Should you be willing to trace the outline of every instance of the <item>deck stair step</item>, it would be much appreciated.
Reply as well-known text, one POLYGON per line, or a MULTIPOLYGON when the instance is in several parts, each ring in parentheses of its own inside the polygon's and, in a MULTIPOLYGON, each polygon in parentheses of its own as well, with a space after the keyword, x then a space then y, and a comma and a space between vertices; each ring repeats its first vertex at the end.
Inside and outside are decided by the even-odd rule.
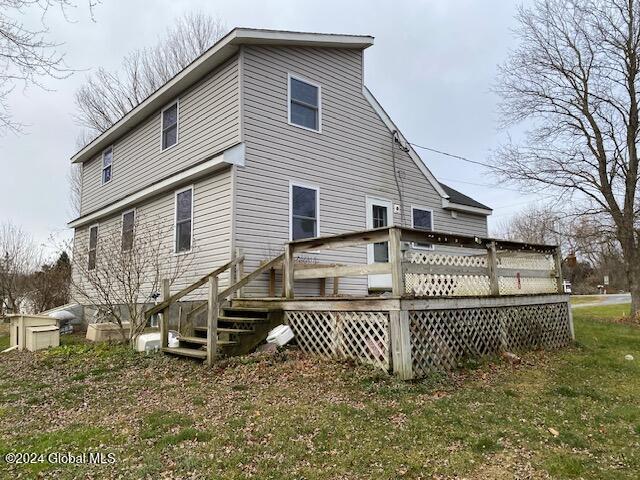
POLYGON ((163 352, 172 354, 177 355, 184 356, 201 359, 206 359, 207 355, 206 350, 197 349, 181 347, 166 347, 161 349, 163 352))
MULTIPOLYGON (((207 345, 207 338, 205 337, 181 336, 178 339, 182 342, 203 345, 207 345)), ((234 346, 239 343, 236 341, 222 340, 218 340, 217 343, 218 347, 230 346, 234 346)))
POLYGON ((247 323, 263 323, 267 321, 267 318, 246 317, 236 316, 229 316, 223 315, 218 317, 219 322, 247 323))

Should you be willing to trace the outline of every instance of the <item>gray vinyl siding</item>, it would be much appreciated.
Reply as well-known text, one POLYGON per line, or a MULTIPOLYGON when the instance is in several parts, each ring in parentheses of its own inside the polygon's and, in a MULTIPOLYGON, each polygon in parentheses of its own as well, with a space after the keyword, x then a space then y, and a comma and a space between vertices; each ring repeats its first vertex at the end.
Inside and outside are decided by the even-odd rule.
MULTIPOLYGON (((231 215, 232 175, 231 168, 189 184, 183 185, 173 191, 167 192, 147 202, 136 206, 136 214, 141 223, 148 222, 155 229, 157 225, 161 225, 163 236, 162 243, 163 249, 161 265, 172 265, 174 270, 177 261, 182 263, 178 270, 183 273, 170 288, 174 293, 194 282, 219 266, 229 261, 231 254, 231 243, 232 221, 231 215), (193 232, 191 253, 177 255, 173 253, 174 249, 175 191, 185 188, 193 185, 193 232)), ((120 235, 122 211, 99 222, 98 255, 101 241, 107 235, 120 235)), ((76 251, 86 251, 81 246, 88 242, 89 225, 76 229, 74 239, 76 251)), ((201 299, 206 298, 206 287, 204 287, 184 300, 201 299)), ((228 274, 221 276, 221 285, 228 285, 228 274)), ((79 281, 76 268, 74 270, 74 281, 79 281)), ((78 258, 74 261, 86 261, 86 258, 78 258)), ((81 298, 76 299, 82 303, 87 303, 81 298)), ((143 228, 142 224, 135 228, 143 228)))
MULTIPOLYGON (((246 255, 246 271, 252 271, 263 260, 281 252, 283 243, 289 239, 289 181, 298 181, 318 186, 320 190, 320 236, 337 234, 366 228, 366 196, 381 197, 396 204, 400 202, 392 165, 393 152, 391 134, 362 93, 362 51, 314 48, 253 47, 243 48, 242 60, 243 131, 246 144, 246 166, 238 168, 236 186, 236 244, 246 255), (298 74, 322 85, 322 133, 311 132, 288 124, 287 91, 287 73, 298 74)), ((487 235, 486 217, 462 214, 455 219, 441 207, 441 198, 408 155, 396 149, 395 154, 401 182, 405 217, 403 224, 410 227, 411 205, 433 208, 435 229, 458 234, 487 235)), ((347 263, 366 263, 366 249, 362 247, 327 253, 308 255, 324 262, 347 263)), ((340 293, 351 294, 366 294, 366 277, 342 279, 340 293)), ((246 295, 265 295, 267 291, 266 276, 246 289, 246 295)), ((307 281, 306 285, 296 282, 296 294, 317 293, 318 281, 307 281)), ((400 215, 395 213, 393 223, 401 224, 400 215)))
POLYGON ((199 162, 240 142, 239 62, 236 56, 212 72, 202 81, 179 96, 178 144, 162 151, 161 146, 161 114, 159 110, 142 124, 118 141, 113 146, 112 181, 102 186, 102 158, 99 156, 83 164, 82 176, 81 215, 86 214, 199 162))

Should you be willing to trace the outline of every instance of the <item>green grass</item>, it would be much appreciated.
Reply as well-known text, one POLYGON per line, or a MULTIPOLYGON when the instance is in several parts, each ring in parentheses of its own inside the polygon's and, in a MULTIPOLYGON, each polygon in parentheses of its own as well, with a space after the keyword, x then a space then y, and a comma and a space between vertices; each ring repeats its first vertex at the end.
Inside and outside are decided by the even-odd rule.
POLYGON ((103 451, 116 454, 115 465, 54 465, 44 464, 7 466, 7 475, 30 478, 38 474, 59 478, 248 478, 286 479, 377 478, 535 478, 636 479, 640 466, 640 381, 640 327, 610 322, 625 313, 628 305, 604 306, 574 310, 577 346, 559 351, 523 353, 523 364, 513 367, 492 359, 468 364, 474 367, 449 376, 435 375, 423 381, 402 382, 367 367, 310 358, 294 352, 267 360, 254 357, 229 362, 216 369, 160 355, 136 355, 119 346, 90 346, 71 339, 58 349, 36 354, 8 354, 0 360, 0 452, 103 451), (629 353, 637 360, 624 360, 629 353))
POLYGON ((577 296, 573 294, 570 298, 571 304, 576 305, 591 303, 597 303, 602 301, 602 297, 595 295, 581 295, 577 296))

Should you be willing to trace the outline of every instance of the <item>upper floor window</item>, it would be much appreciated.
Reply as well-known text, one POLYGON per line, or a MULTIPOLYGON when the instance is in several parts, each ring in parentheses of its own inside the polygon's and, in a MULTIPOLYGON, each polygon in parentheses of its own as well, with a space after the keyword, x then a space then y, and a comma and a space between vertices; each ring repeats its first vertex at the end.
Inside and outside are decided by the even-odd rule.
MULTIPOLYGON (((416 207, 411 207, 412 223, 412 227, 418 230, 433 231, 433 211, 429 209, 420 208, 416 207)), ((418 248, 427 249, 433 249, 433 245, 428 243, 414 243, 413 246, 418 248)))
POLYGON ((163 150, 176 144, 178 140, 178 103, 176 102, 162 111, 162 148, 163 150))
POLYGON ((135 210, 131 210, 122 214, 122 252, 129 251, 133 248, 134 235, 135 217, 135 210))
POLYGON ((112 176, 112 168, 113 152, 113 148, 109 147, 103 152, 102 159, 102 184, 106 184, 111 180, 112 176))
POLYGON ((290 75, 289 78, 289 123, 297 126, 316 131, 321 131, 321 86, 290 75))
POLYGON ((193 206, 193 188, 189 187, 176 193, 175 218, 175 253, 191 251, 192 243, 193 224, 192 220, 193 206))
POLYGON ((290 232, 291 240, 297 240, 317 237, 319 233, 319 188, 308 186, 290 183, 290 209, 291 215, 290 222, 290 232))
POLYGON ((88 264, 87 270, 94 270, 96 267, 97 250, 98 234, 98 226, 97 225, 90 227, 89 234, 88 264))

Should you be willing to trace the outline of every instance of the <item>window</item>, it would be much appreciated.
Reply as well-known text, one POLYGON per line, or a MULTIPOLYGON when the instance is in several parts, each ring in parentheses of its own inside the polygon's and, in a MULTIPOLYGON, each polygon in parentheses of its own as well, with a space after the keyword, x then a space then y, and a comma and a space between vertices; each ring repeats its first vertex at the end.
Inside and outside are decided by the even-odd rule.
POLYGON ((89 233, 89 240, 88 263, 88 270, 94 270, 96 267, 96 258, 98 235, 98 225, 90 227, 89 233))
POLYGON ((177 102, 162 111, 162 150, 166 149, 176 144, 178 140, 178 104, 177 102))
POLYGON ((175 222, 175 252, 177 253, 190 251, 192 246, 192 232, 193 188, 190 187, 176 193, 175 222))
POLYGON ((111 180, 112 176, 112 167, 113 149, 114 148, 110 147, 104 151, 102 157, 102 184, 106 184, 111 180))
POLYGON ((297 240, 316 237, 319 236, 319 189, 316 187, 298 185, 290 183, 290 209, 291 215, 290 222, 290 236, 291 240, 297 240))
POLYGON ((132 210, 131 211, 125 212, 122 216, 122 250, 123 252, 132 250, 134 238, 135 212, 136 211, 132 210))
MULTIPOLYGON (((412 227, 418 230, 433 231, 433 214, 432 210, 420 208, 413 207, 411 208, 412 216, 412 227)), ((413 246, 418 248, 429 249, 433 249, 433 245, 426 243, 414 243, 413 246)))
MULTIPOLYGON (((372 207, 372 224, 373 228, 379 228, 388 226, 388 209, 386 206, 374 204, 372 207)), ((389 257, 388 242, 373 243, 374 261, 376 263, 385 263, 389 261, 389 257)))
POLYGON ((297 126, 316 131, 320 131, 321 115, 321 106, 320 97, 321 91, 319 86, 289 75, 289 123, 297 126))

